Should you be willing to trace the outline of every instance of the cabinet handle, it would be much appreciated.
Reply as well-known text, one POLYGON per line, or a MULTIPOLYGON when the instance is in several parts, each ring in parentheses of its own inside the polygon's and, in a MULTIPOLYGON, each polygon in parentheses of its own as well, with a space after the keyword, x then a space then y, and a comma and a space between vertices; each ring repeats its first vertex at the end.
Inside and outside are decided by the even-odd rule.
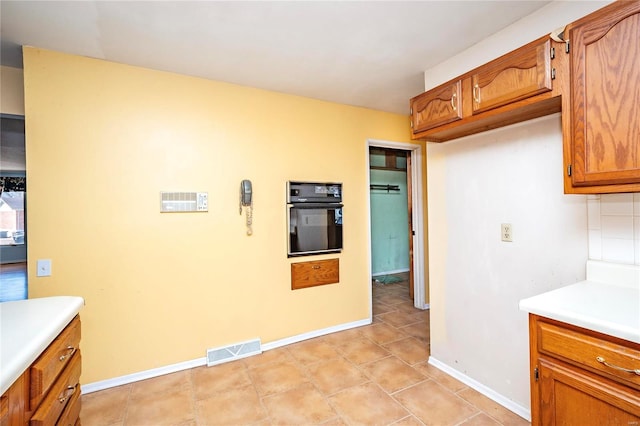
POLYGON ((318 265, 314 265, 313 264, 312 269, 319 269, 322 268, 318 265))
POLYGON ((61 395, 58 399, 58 400, 60 403, 64 403, 68 398, 72 396, 75 392, 77 385, 73 385, 75 386, 68 386, 65 390, 62 397, 61 395))
POLYGON ((454 92, 452 95, 451 100, 451 104, 453 111, 455 111, 457 110, 456 101, 457 97, 457 93, 454 92))
POLYGON ((76 349, 76 348, 72 346, 68 346, 66 349, 66 350, 68 353, 59 357, 59 361, 61 361, 61 362, 68 358, 69 358, 75 353, 76 349))
POLYGON ((607 367, 615 369, 621 371, 634 374, 640 376, 640 369, 629 369, 610 364, 604 358, 600 356, 598 356, 597 358, 596 356, 596 361, 602 364, 607 367))
POLYGON ((474 101, 478 104, 480 103, 480 88, 478 84, 475 84, 473 87, 473 97, 474 101))

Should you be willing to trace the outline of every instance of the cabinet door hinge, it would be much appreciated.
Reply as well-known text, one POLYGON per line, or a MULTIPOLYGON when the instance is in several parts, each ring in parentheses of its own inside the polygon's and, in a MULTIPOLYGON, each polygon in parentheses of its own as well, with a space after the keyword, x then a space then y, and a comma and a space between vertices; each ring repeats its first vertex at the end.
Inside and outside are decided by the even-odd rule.
POLYGON ((411 106, 410 110, 410 114, 413 115, 413 110, 411 106))
POLYGON ((413 128, 413 121, 411 118, 410 123, 410 127, 413 128))
POLYGON ((539 371, 537 367, 535 368, 534 369, 534 376, 536 383, 539 379, 539 371))
POLYGON ((553 47, 551 47, 550 52, 550 57, 551 59, 555 59, 555 48, 553 47))
POLYGON ((551 73, 551 79, 554 80, 555 80, 556 76, 556 69, 554 68, 552 68, 551 73))
POLYGON ((572 164, 568 165, 567 169, 567 173, 569 177, 572 175, 572 165, 570 165, 572 164))

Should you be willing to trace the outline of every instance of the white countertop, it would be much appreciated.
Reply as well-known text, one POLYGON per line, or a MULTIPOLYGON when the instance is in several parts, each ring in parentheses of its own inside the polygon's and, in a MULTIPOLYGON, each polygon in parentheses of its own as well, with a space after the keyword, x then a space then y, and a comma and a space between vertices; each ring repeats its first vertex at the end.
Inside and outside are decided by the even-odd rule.
POLYGON ((4 393, 37 358, 76 315, 84 304, 83 297, 57 296, 0 303, 0 394, 4 393))
POLYGON ((603 262, 589 261, 587 265, 587 280, 570 285, 520 301, 519 309, 538 315, 638 343, 640 343, 640 267, 632 265, 619 265, 603 262))

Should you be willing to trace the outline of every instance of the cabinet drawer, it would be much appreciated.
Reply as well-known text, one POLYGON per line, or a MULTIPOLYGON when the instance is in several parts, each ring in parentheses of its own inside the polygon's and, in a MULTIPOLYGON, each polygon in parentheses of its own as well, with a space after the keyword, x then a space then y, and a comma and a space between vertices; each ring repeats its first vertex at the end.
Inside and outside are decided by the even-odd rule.
POLYGON ((626 385, 640 389, 640 376, 633 371, 640 372, 640 350, 630 348, 602 338, 583 333, 577 330, 571 330, 539 321, 538 326, 538 348, 539 352, 564 360, 577 365, 626 385))
POLYGON ((32 410, 40 403, 58 376, 69 362, 79 346, 81 335, 80 319, 77 315, 32 365, 30 371, 31 375, 30 382, 30 406, 32 410))
POLYGON ((56 424, 62 412, 76 393, 80 393, 79 379, 81 372, 81 355, 78 350, 72 357, 67 367, 56 381, 47 395, 30 420, 30 426, 47 426, 56 424))
POLYGON ((79 420, 80 413, 81 407, 81 401, 80 394, 79 390, 73 394, 70 399, 69 402, 62 413, 56 424, 58 426, 72 426, 76 425, 79 420))
POLYGON ((292 290, 309 287, 337 283, 339 282, 339 259, 330 259, 326 260, 305 262, 291 263, 291 286, 292 290))

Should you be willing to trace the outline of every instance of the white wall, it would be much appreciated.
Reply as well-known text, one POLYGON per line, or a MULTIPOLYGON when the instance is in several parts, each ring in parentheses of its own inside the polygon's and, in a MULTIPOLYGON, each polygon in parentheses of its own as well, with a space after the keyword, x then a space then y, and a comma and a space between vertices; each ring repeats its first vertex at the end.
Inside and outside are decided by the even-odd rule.
MULTIPOLYGON (((518 300, 584 279, 588 252, 587 197, 583 195, 563 195, 562 137, 559 114, 441 144, 427 144, 430 296, 431 316, 431 362, 455 374, 523 416, 530 416, 527 314, 518 310, 518 300), (500 242, 500 224, 504 222, 513 223, 514 243, 500 242)), ((451 59, 425 72, 425 88, 432 88, 598 9, 609 2, 556 1, 451 59)), ((600 206, 610 201, 601 197, 600 206)))
POLYGON ((518 309, 519 300, 584 279, 587 256, 587 204, 585 195, 564 195, 562 177, 562 145, 559 115, 555 115, 441 144, 427 144, 428 167, 431 334, 431 357, 502 396, 509 407, 525 417, 529 409, 528 338, 527 314, 518 309), (501 242, 500 223, 512 223, 513 243, 501 242))

